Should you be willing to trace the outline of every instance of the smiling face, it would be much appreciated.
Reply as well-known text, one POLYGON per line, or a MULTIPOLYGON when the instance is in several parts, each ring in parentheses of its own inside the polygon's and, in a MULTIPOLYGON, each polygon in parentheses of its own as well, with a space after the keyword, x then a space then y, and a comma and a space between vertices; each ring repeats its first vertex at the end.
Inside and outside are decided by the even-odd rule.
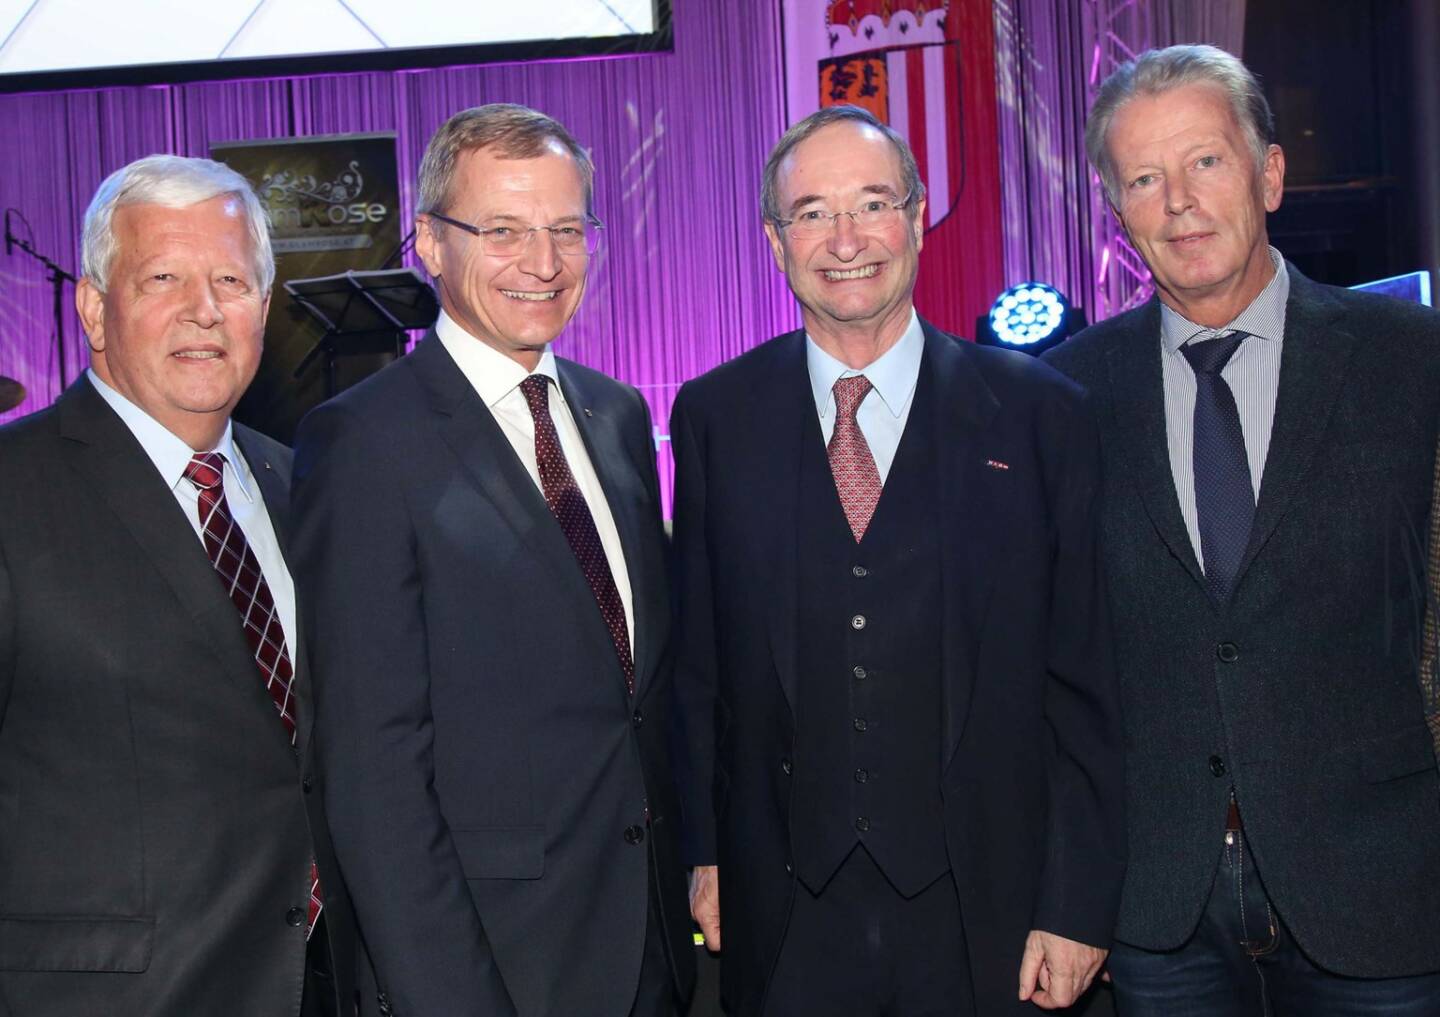
MULTIPOLYGON (((820 347, 832 353, 855 340, 877 346, 897 341, 909 321, 923 233, 924 200, 920 198, 882 230, 861 231, 848 214, 837 217, 834 227, 818 237, 796 239, 789 230, 767 222, 765 227, 777 266, 783 271, 801 307, 806 330, 820 347)), ((900 159, 889 139, 869 125, 841 122, 823 127, 800 143, 780 164, 776 187, 781 217, 791 220, 807 209, 852 210, 877 199, 896 203, 905 197, 900 159)))
POLYGON ((231 196, 223 195, 187 207, 171 208, 153 204, 133 204, 116 208, 111 224, 116 245, 105 293, 88 277, 77 286, 77 308, 92 351, 91 366, 105 382, 199 452, 213 449, 233 408, 250 383, 258 367, 269 295, 259 290, 252 239, 241 203, 231 196))
MULTIPOLYGON (((577 310, 584 288, 589 260, 584 254, 561 255, 547 231, 533 232, 516 255, 486 255, 480 238, 422 215, 418 222, 416 248, 430 274, 437 279, 441 303, 447 314, 471 335, 533 371, 547 344, 556 338, 577 310)), ((574 160, 557 141, 546 153, 535 158, 503 158, 492 149, 470 149, 458 157, 444 214, 460 221, 484 226, 507 224, 521 228, 570 222, 580 226, 586 213, 583 182, 574 160)))
POLYGON ((1253 301, 1271 277, 1265 216, 1281 204, 1285 161, 1279 146, 1270 145, 1259 171, 1246 136, 1218 87, 1194 83, 1154 95, 1138 95, 1116 111, 1105 141, 1121 191, 1114 209, 1135 248, 1150 269, 1162 300, 1193 322, 1210 327, 1224 326, 1253 301))

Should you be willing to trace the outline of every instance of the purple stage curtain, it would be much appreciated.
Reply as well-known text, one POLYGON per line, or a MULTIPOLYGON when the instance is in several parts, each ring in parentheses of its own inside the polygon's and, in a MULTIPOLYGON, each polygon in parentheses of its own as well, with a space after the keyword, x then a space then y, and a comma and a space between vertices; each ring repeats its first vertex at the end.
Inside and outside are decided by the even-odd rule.
MULTIPOLYGON (((663 489, 669 491, 668 414, 675 389, 682 382, 798 323, 794 304, 766 249, 758 211, 759 176, 767 151, 785 127, 779 4, 673 0, 675 52, 617 58, 0 96, 7 166, 0 178, 0 207, 20 208, 33 229, 33 245, 78 275, 79 220, 102 177, 134 158, 157 152, 208 156, 211 141, 395 130, 406 222, 413 212, 415 173, 427 138, 446 117, 463 108, 497 100, 525 103, 559 118, 592 153, 597 166, 595 207, 607 227, 581 310, 555 350, 639 386, 647 395, 657 424, 663 489)), ((49 284, 40 265, 18 253, 0 262, 0 375, 17 378, 30 392, 25 403, 0 421, 42 408, 58 393, 49 284)), ((66 287, 66 370, 73 381, 89 356, 66 287)))

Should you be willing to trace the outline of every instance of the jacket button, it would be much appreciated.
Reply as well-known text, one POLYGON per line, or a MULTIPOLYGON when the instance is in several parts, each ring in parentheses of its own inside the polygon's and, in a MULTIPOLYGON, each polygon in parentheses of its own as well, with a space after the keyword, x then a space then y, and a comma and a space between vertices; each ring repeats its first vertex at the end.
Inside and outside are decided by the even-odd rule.
POLYGON ((793 769, 791 760, 788 758, 782 758, 781 763, 781 768, 784 774, 789 775, 791 774, 793 769))
POLYGON ((858 817, 854 824, 857 831, 862 832, 867 832, 870 828, 870 821, 865 817, 858 817))
POLYGON ((307 776, 302 779, 302 792, 308 794, 313 790, 313 779, 309 776, 307 776))
POLYGON ((854 780, 857 782, 862 784, 867 782, 869 778, 869 774, 867 770, 863 768, 855 769, 854 776, 854 780))
POLYGON ((861 614, 855 614, 850 621, 851 628, 858 631, 864 629, 867 624, 867 620, 865 616, 861 614))
POLYGON ((787 860, 784 864, 784 869, 787 875, 793 875, 794 870, 793 865, 791 861, 787 860))
POLYGON ((306 914, 305 910, 299 907, 292 907, 287 912, 285 918, 287 924, 292 927, 298 927, 303 924, 306 918, 306 914))
POLYGON ((869 675, 865 667, 856 665, 852 670, 852 673, 855 679, 861 681, 865 680, 869 675))
POLYGON ((1221 642, 1217 648, 1217 657, 1223 662, 1228 663, 1232 663, 1239 659, 1238 648, 1234 643, 1228 642, 1221 642))
POLYGON ((633 727, 638 728, 643 724, 643 714, 641 710, 637 709, 632 713, 632 723, 633 727))
POLYGON ((863 578, 869 575, 868 570, 866 567, 859 565, 852 566, 852 575, 858 578, 863 578))
POLYGON ((855 718, 853 721, 853 727, 856 732, 865 732, 868 726, 866 720, 862 718, 855 718))
POLYGON ((633 825, 626 828, 623 834, 624 839, 627 844, 635 845, 643 841, 644 837, 644 829, 638 825, 633 825))
POLYGON ((1210 770, 1215 777, 1222 777, 1226 772, 1226 767, 1222 758, 1217 755, 1213 755, 1209 757, 1208 763, 1210 770))

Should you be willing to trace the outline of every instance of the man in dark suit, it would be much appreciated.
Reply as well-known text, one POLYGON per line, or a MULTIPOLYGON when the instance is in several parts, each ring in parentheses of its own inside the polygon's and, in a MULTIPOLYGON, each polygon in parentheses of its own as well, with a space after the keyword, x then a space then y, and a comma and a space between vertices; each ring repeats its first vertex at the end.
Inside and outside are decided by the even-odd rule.
POLYGON ((103 182, 85 216, 84 271, 76 301, 92 353, 90 370, 50 407, 0 431, 0 1013, 20 1017, 255 1015, 349 1015, 354 1011, 352 922, 331 857, 310 751, 311 702, 286 562, 289 451, 228 418, 258 365, 274 267, 263 209, 242 177, 211 161, 157 155, 131 164, 103 182))
POLYGON ((561 123, 524 107, 496 104, 455 114, 431 139, 421 169, 417 249, 438 286, 443 315, 416 351, 317 410, 302 425, 297 443, 298 554, 308 623, 314 628, 319 738, 336 845, 385 1002, 400 1017, 460 1014, 488 1017, 653 1017, 671 1014, 693 979, 693 950, 673 829, 677 811, 663 727, 670 704, 668 587, 649 414, 639 392, 548 351, 579 305, 600 225, 591 212, 592 163, 561 123))
POLYGON ((1440 994, 1440 788, 1416 673, 1423 608, 1423 546, 1440 400, 1440 316, 1426 308, 1315 284, 1269 248, 1264 217, 1282 201, 1284 163, 1263 93, 1239 60, 1210 46, 1149 51, 1107 80, 1091 115, 1086 143, 1115 212, 1154 276, 1157 297, 1066 342, 1048 359, 1087 388, 1103 432, 1105 558, 1124 704, 1128 778, 1129 865, 1110 967, 1122 1015, 1434 1015, 1440 994))
POLYGON ((777 338, 683 387, 671 428, 677 462, 676 541, 680 626, 676 683, 683 739, 686 848, 695 869, 692 909, 712 949, 722 948, 722 1000, 734 1015, 992 1015, 1066 1006, 1084 991, 1106 955, 1123 864, 1119 732, 1096 547, 1097 441, 1076 388, 1031 358, 960 342, 918 319, 911 303, 924 224, 924 188, 905 140, 861 109, 836 106, 794 125, 772 151, 764 175, 765 232, 803 312, 804 329, 777 338))

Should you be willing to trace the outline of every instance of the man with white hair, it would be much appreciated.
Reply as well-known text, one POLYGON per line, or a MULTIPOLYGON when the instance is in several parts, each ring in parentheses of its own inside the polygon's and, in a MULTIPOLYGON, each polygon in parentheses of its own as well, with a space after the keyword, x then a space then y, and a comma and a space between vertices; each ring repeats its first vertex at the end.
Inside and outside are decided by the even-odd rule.
POLYGON ((1416 675, 1424 606, 1423 546, 1440 406, 1440 316, 1428 308, 1314 283, 1268 245, 1265 214, 1281 204, 1285 165, 1264 94, 1240 60, 1211 46, 1180 46, 1144 53, 1105 81, 1089 117, 1087 147, 1115 214, 1154 276, 1156 299, 1085 331, 1046 357, 1087 388, 1101 426, 1105 557, 1126 728, 1128 865, 1110 968, 1124 1017, 1434 1015, 1440 1006, 1440 785, 1416 675))
POLYGON ((284 548, 290 465, 289 450, 228 418, 257 369, 274 270, 264 211, 243 177, 209 160, 153 155, 122 168, 103 181, 86 213, 77 307, 91 350, 90 369, 53 406, 0 430, 0 1013, 20 1017, 258 1015, 346 1016, 354 1012, 352 922, 331 855, 309 752, 310 702, 284 548))

